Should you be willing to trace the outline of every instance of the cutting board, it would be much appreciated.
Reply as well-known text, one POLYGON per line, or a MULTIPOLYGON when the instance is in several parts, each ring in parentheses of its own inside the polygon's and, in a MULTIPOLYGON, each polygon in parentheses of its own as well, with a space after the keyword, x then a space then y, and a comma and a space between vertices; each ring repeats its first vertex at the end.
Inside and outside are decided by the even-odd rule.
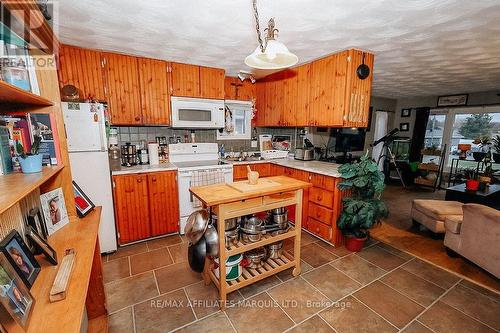
POLYGON ((269 179, 263 178, 259 178, 257 184, 253 185, 249 184, 248 180, 241 181, 237 182, 229 183, 227 185, 239 191, 244 193, 246 192, 250 192, 267 189, 278 186, 281 184, 279 183, 269 179))

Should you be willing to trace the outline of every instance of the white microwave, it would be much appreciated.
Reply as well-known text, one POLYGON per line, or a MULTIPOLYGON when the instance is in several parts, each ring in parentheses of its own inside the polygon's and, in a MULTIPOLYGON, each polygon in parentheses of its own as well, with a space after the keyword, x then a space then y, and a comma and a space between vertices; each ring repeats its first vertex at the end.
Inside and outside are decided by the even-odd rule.
POLYGON ((224 100, 206 99, 179 97, 171 97, 172 125, 173 128, 211 128, 215 129, 224 127, 224 100))

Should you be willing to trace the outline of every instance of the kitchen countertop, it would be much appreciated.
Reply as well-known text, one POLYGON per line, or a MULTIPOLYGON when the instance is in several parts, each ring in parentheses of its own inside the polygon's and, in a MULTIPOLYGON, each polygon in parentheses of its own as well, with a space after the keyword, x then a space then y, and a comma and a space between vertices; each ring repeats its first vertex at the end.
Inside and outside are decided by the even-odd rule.
POLYGON ((139 165, 128 167, 122 167, 118 159, 117 163, 110 161, 110 168, 112 175, 136 174, 139 173, 155 172, 168 171, 177 170, 177 168, 174 164, 170 163, 162 163, 158 165, 139 165))
POLYGON ((310 172, 333 177, 340 177, 340 173, 338 170, 340 164, 326 162, 316 161, 304 161, 292 159, 285 158, 283 159, 261 160, 237 161, 232 161, 222 160, 230 164, 237 165, 267 163, 271 163, 277 165, 283 166, 310 172))

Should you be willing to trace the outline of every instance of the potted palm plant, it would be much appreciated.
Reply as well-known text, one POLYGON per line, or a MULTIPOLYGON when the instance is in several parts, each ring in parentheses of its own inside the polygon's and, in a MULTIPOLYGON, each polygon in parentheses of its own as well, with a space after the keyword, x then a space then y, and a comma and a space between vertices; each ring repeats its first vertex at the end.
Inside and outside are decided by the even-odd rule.
POLYGON ((496 163, 500 163, 500 135, 497 135, 492 139, 494 152, 493 153, 493 159, 496 163))
POLYGON ((41 136, 35 135, 31 148, 30 152, 25 152, 25 150, 21 143, 17 140, 16 147, 16 151, 18 155, 18 160, 21 166, 22 173, 36 173, 42 171, 42 159, 43 155, 39 154, 39 149, 41 141, 41 136))
POLYGON ((385 204, 380 198, 385 186, 383 173, 378 169, 378 165, 368 157, 368 153, 361 157, 360 161, 342 165, 339 169, 343 181, 338 184, 339 190, 348 190, 352 196, 343 197, 343 209, 337 225, 345 237, 346 244, 345 245, 348 250, 356 252, 360 251, 369 235, 369 229, 375 224, 380 222, 380 219, 388 215, 388 210, 385 204))

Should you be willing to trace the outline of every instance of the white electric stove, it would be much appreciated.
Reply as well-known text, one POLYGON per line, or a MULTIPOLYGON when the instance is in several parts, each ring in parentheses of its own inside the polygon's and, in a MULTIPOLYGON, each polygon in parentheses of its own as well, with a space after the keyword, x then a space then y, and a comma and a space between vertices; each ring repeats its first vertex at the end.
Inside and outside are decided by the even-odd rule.
POLYGON ((219 161, 218 154, 218 147, 217 143, 179 143, 169 145, 169 158, 170 162, 176 165, 178 169, 178 184, 179 198, 180 220, 180 233, 184 235, 184 230, 187 219, 192 212, 201 208, 201 206, 197 206, 192 196, 189 191, 193 174, 196 171, 201 172, 214 173, 223 172, 225 182, 230 184, 233 180, 233 165, 219 161))

